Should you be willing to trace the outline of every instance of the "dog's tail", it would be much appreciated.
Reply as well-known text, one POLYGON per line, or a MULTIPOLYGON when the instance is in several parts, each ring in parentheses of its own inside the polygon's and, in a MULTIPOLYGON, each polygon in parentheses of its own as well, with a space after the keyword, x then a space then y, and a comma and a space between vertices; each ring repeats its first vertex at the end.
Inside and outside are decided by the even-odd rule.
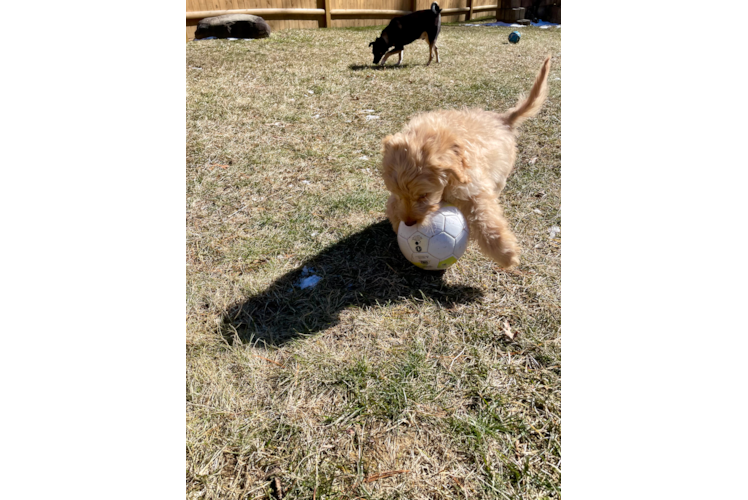
POLYGON ((505 121, 510 127, 515 128, 527 119, 537 115, 541 108, 547 96, 548 91, 547 80, 550 68, 550 64, 551 56, 549 55, 544 62, 536 78, 533 86, 528 97, 502 115, 505 121))
POLYGON ((436 15, 440 13, 441 11, 440 6, 439 8, 438 4, 435 2, 431 4, 431 6, 430 10, 436 15))

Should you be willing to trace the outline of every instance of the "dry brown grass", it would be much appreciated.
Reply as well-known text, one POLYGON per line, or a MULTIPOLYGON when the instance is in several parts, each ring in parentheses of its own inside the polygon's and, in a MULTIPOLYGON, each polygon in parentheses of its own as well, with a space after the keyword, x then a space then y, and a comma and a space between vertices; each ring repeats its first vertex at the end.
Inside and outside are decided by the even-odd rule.
POLYGON ((191 42, 187 47, 187 498, 273 498, 278 483, 287 498, 539 498, 560 496, 560 236, 549 233, 560 221, 560 29, 524 29, 520 45, 505 44, 510 28, 443 27, 440 49, 443 62, 426 67, 428 47, 419 42, 405 48, 404 68, 374 69, 367 44, 377 35, 376 29, 279 31, 267 40, 191 42), (524 252, 519 270, 502 272, 473 247, 446 273, 426 273, 405 262, 383 215, 387 193, 377 173, 381 137, 398 130, 414 112, 468 106, 504 110, 529 89, 545 54, 553 54, 549 99, 540 115, 522 127, 517 168, 501 198, 524 252), (295 287, 305 265, 324 279, 312 290, 295 287))

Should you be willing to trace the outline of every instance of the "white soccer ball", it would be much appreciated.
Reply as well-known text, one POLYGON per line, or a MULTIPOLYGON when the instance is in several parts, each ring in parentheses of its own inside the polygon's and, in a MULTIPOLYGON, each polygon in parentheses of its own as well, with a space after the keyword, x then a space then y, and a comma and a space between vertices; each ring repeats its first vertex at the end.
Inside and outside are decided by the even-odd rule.
POLYGON ((428 270, 439 270, 446 269, 455 263, 464 253, 467 247, 469 236, 468 225, 463 215, 454 205, 442 204, 440 208, 426 217, 422 223, 408 226, 401 220, 398 232, 398 244, 403 254, 410 262, 419 267, 428 270))

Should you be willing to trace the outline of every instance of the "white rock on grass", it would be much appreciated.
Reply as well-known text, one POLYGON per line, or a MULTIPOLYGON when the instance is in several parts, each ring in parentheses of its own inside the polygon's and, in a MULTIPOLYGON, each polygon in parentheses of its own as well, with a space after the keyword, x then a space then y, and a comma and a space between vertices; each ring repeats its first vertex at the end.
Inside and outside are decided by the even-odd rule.
POLYGON ((314 269, 309 268, 305 265, 302 270, 302 277, 296 285, 300 287, 301 289, 312 288, 317 285, 322 278, 319 276, 310 273, 314 273, 314 269))
POLYGON ((301 289, 312 288, 317 285, 322 278, 313 274, 312 276, 307 277, 300 280, 299 286, 301 289))

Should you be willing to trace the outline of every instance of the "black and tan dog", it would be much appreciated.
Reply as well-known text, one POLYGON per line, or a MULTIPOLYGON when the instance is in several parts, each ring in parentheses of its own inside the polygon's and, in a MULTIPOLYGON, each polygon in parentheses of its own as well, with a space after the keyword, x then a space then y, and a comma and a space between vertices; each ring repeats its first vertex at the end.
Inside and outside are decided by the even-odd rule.
POLYGON ((435 1, 428 10, 417 11, 405 16, 394 18, 375 41, 368 44, 373 47, 374 64, 384 65, 389 56, 399 52, 398 66, 402 63, 404 46, 418 39, 424 39, 429 45, 429 59, 427 67, 430 63, 435 52, 437 62, 441 62, 436 42, 441 26, 441 10, 435 1), (388 49, 394 46, 393 50, 388 49))

